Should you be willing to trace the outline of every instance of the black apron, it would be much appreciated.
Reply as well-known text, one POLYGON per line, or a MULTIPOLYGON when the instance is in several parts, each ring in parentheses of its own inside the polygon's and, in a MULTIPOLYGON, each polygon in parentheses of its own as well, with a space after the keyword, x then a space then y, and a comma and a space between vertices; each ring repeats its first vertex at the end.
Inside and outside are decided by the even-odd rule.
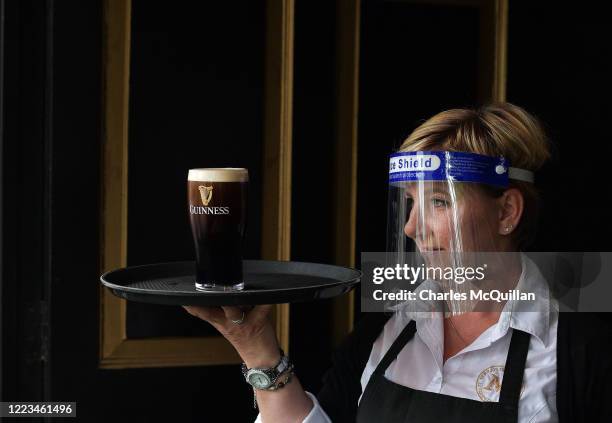
POLYGON ((530 339, 530 334, 514 329, 513 331, 503 376, 499 402, 484 402, 414 389, 397 384, 385 378, 384 374, 388 366, 394 361, 401 350, 413 337, 416 331, 416 323, 412 320, 402 331, 371 376, 361 399, 357 412, 357 423, 397 423, 401 422, 420 423, 430 422, 435 423, 451 422, 466 423, 513 423, 518 421, 518 407, 526 358, 530 339))

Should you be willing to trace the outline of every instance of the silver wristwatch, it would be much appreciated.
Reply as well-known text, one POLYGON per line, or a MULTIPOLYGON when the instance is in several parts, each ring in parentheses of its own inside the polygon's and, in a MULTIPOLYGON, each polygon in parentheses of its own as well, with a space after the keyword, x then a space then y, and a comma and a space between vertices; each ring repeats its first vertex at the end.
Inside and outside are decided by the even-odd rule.
POLYGON ((288 358, 281 349, 281 358, 279 362, 275 367, 269 368, 254 368, 248 369, 245 363, 242 363, 242 372, 245 378, 246 382, 250 384, 253 388, 261 390, 275 390, 275 384, 279 376, 292 366, 288 358))

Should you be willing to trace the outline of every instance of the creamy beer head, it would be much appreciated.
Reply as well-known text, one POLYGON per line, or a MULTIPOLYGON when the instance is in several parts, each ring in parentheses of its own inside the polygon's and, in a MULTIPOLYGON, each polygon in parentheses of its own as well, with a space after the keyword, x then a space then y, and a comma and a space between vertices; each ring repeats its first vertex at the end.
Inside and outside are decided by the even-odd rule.
POLYGON ((248 182, 248 170, 244 168, 197 168, 195 169, 190 169, 188 175, 188 181, 215 182, 248 182))

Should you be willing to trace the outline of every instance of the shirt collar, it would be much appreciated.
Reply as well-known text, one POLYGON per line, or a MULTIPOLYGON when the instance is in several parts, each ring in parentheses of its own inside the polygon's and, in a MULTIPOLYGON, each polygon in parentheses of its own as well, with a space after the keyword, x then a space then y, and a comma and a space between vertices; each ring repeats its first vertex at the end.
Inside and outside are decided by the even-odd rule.
POLYGON ((522 292, 533 293, 535 297, 534 301, 525 301, 511 300, 506 303, 503 309, 498 322, 493 329, 491 336, 498 339, 505 335, 509 328, 520 330, 528 333, 536 338, 546 347, 549 342, 549 332, 551 321, 551 313, 558 313, 558 308, 550 292, 547 282, 534 262, 526 255, 521 252, 522 271, 516 289, 522 292))

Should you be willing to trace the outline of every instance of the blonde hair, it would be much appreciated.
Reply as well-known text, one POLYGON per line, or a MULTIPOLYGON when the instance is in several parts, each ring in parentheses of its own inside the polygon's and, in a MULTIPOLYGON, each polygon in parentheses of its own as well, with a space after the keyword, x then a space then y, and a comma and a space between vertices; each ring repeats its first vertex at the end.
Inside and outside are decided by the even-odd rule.
MULTIPOLYGON (((438 150, 470 152, 494 157, 503 156, 510 160, 511 166, 529 170, 536 172, 551 156, 549 142, 541 125, 536 118, 523 109, 510 103, 495 103, 486 105, 478 109, 453 109, 442 112, 430 118, 413 131, 400 147, 400 151, 417 151, 438 150)), ((532 183, 510 180, 509 187, 517 188, 522 193, 524 200, 524 210, 520 221, 513 235, 519 249, 523 249, 531 243, 535 235, 541 204, 539 192, 532 183)), ((504 190, 495 190, 482 185, 486 193, 496 196, 501 195, 504 190)))

